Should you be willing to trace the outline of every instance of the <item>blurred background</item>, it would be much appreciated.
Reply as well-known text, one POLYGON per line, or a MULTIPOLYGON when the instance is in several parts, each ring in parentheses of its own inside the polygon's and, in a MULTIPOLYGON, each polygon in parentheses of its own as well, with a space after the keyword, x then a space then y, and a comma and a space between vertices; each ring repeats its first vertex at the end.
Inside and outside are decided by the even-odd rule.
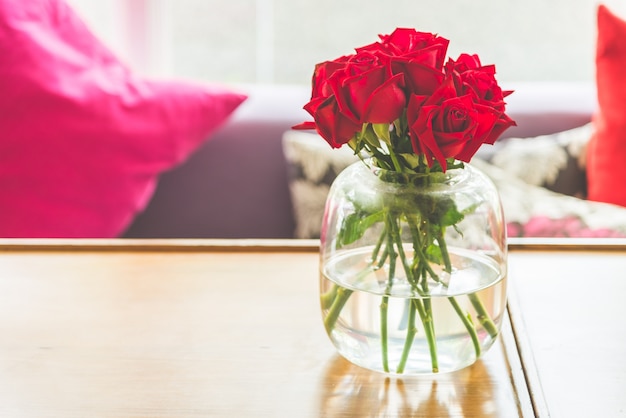
MULTIPOLYGON (((378 34, 391 32, 395 27, 410 27, 421 31, 434 32, 450 40, 449 54, 454 57, 463 52, 479 54, 484 64, 495 63, 499 81, 544 81, 593 82, 596 29, 597 0, 450 0, 444 2, 419 0, 373 0, 366 3, 358 0, 68 0, 97 34, 136 71, 154 77, 175 77, 223 83, 309 84, 314 64, 353 52, 353 48, 375 42, 378 34)), ((626 0, 603 0, 615 14, 626 18, 626 0)))

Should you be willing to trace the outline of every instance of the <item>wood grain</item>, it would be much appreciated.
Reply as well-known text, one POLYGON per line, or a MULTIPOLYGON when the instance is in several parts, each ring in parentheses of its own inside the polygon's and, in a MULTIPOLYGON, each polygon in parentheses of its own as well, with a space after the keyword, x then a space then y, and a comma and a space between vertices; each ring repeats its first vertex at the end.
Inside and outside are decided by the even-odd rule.
POLYGON ((390 377, 358 368, 337 356, 322 327, 317 299, 318 259, 315 243, 272 242, 270 248, 258 241, 247 247, 226 242, 161 243, 157 245, 103 243, 55 242, 5 242, 0 243, 0 417, 272 417, 499 417, 532 416, 532 407, 509 324, 505 324, 502 339, 479 362, 462 371, 430 377, 390 377))
POLYGON ((539 416, 567 417, 613 417, 626 416, 626 328, 623 321, 626 316, 626 247, 623 240, 606 247, 606 242, 600 247, 589 246, 570 249, 544 247, 539 252, 524 247, 511 252, 509 260, 509 275, 511 283, 509 294, 509 307, 523 357, 527 360, 529 384, 539 416))

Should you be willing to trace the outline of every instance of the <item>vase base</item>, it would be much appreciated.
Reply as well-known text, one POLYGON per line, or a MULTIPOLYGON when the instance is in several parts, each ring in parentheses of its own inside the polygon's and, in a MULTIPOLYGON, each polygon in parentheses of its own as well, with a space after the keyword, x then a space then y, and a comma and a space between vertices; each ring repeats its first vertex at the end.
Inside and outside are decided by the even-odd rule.
MULTIPOLYGON (((478 360, 471 342, 466 335, 462 335, 438 341, 435 370, 433 364, 433 360, 430 354, 428 342, 424 339, 416 339, 413 343, 407 359, 403 361, 403 348, 405 341, 389 341, 388 346, 387 358, 385 361, 382 351, 373 347, 380 347, 380 341, 368 341, 371 345, 367 347, 357 343, 349 337, 340 335, 341 331, 333 331, 331 337, 341 356, 352 363, 369 370, 394 375, 428 375, 454 372, 470 366, 478 360)), ((487 351, 495 340, 486 335, 481 350, 481 356, 487 351)))

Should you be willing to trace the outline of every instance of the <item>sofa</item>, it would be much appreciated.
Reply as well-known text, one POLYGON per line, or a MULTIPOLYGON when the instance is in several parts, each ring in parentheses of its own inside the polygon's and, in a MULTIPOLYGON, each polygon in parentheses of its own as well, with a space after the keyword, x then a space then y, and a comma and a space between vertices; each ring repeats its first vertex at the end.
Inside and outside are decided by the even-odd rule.
MULTIPOLYGON (((516 91, 507 98, 507 112, 518 124, 506 131, 494 146, 483 146, 471 162, 493 180, 500 193, 509 237, 626 237, 626 189, 622 183, 625 177, 626 133, 626 79, 622 70, 626 64, 626 51, 623 40, 626 35, 626 22, 601 4, 598 11, 595 69, 595 80, 587 82, 537 82, 501 83, 502 88, 516 91)), ((238 86, 249 96, 227 122, 181 165, 161 175, 158 186, 148 205, 134 220, 123 236, 165 238, 185 237, 234 238, 315 238, 319 232, 325 197, 333 178, 356 158, 343 150, 332 150, 317 134, 299 132, 289 129, 294 125, 310 118, 302 108, 309 98, 309 86, 266 85, 262 86, 238 86)))
MULTIPOLYGON (((5 52, 0 71, 2 117, 0 121, 0 237, 255 238, 314 238, 318 235, 326 194, 335 176, 356 158, 346 149, 333 151, 317 134, 289 129, 310 118, 302 108, 309 98, 309 85, 221 85, 175 80, 154 80, 135 73, 98 39, 63 0, 0 3, 0 48, 5 52)), ((501 83, 504 89, 516 90, 508 99, 507 113, 518 123, 492 146, 484 146, 471 162, 491 177, 501 193, 509 236, 626 236, 626 163, 626 79, 622 70, 626 65, 626 21, 599 5, 594 83, 550 82, 501 83)))
MULTIPOLYGON (((236 87, 248 95, 247 99, 216 132, 182 164, 161 175, 156 189, 148 205, 134 220, 123 236, 132 238, 315 238, 314 231, 308 234, 296 233, 304 215, 296 209, 299 197, 294 194, 294 161, 286 150, 285 141, 293 136, 292 126, 310 118, 302 108, 309 98, 309 86, 289 85, 241 85, 236 87)), ((493 146, 483 146, 475 159, 477 165, 487 171, 502 192, 510 235, 542 235, 567 236, 566 228, 572 228, 568 213, 554 212, 555 201, 567 201, 568 208, 574 207, 572 216, 579 219, 590 214, 602 219, 600 224, 588 229, 585 236, 621 236, 626 232, 619 228, 621 222, 626 226, 625 209, 612 205, 585 201, 584 167, 573 177, 578 184, 571 190, 549 190, 540 184, 528 184, 524 177, 528 154, 519 158, 515 174, 506 171, 511 161, 502 160, 498 167, 499 150, 510 144, 532 144, 532 140, 552 141, 567 147, 563 139, 564 132, 576 133, 575 137, 588 136, 592 129, 591 120, 597 106, 595 85, 591 83, 561 82, 502 83, 504 88, 516 90, 507 99, 507 112, 518 124, 509 130, 493 146), (515 228, 531 220, 527 212, 523 221, 518 220, 521 205, 506 196, 521 195, 527 202, 532 196, 532 220, 536 221, 541 210, 550 222, 550 226, 521 233, 515 228), (532 193, 525 190, 526 186, 534 188, 532 193), (609 220, 618 226, 605 225, 609 220)), ((317 147, 320 140, 314 133, 307 133, 317 147)), ((336 152, 324 143, 324 152, 336 152)), ((304 158, 321 158, 308 152, 304 158)), ((540 154, 542 147, 530 147, 540 154)), ((324 180, 328 185, 332 177, 324 180)))

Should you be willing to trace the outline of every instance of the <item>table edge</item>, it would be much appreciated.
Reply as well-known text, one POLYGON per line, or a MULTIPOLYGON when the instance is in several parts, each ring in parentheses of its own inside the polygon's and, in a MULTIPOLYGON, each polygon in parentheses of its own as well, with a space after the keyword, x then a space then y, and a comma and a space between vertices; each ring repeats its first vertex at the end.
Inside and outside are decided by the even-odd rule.
POLYGON ((136 239, 118 238, 112 239, 56 238, 50 239, 28 238, 0 239, 0 252, 48 251, 61 252, 105 252, 109 251, 118 252, 319 252, 319 240, 295 239, 136 239))
MULTIPOLYGON (((263 238, 255 239, 140 239, 118 238, 111 239, 89 238, 0 238, 0 252, 48 251, 61 252, 76 252, 80 251, 101 252, 111 251, 118 252, 319 252, 319 239, 267 239, 263 238)), ((626 239, 613 238, 508 238, 508 250, 512 252, 529 251, 585 251, 589 252, 602 251, 626 251, 626 239)))

